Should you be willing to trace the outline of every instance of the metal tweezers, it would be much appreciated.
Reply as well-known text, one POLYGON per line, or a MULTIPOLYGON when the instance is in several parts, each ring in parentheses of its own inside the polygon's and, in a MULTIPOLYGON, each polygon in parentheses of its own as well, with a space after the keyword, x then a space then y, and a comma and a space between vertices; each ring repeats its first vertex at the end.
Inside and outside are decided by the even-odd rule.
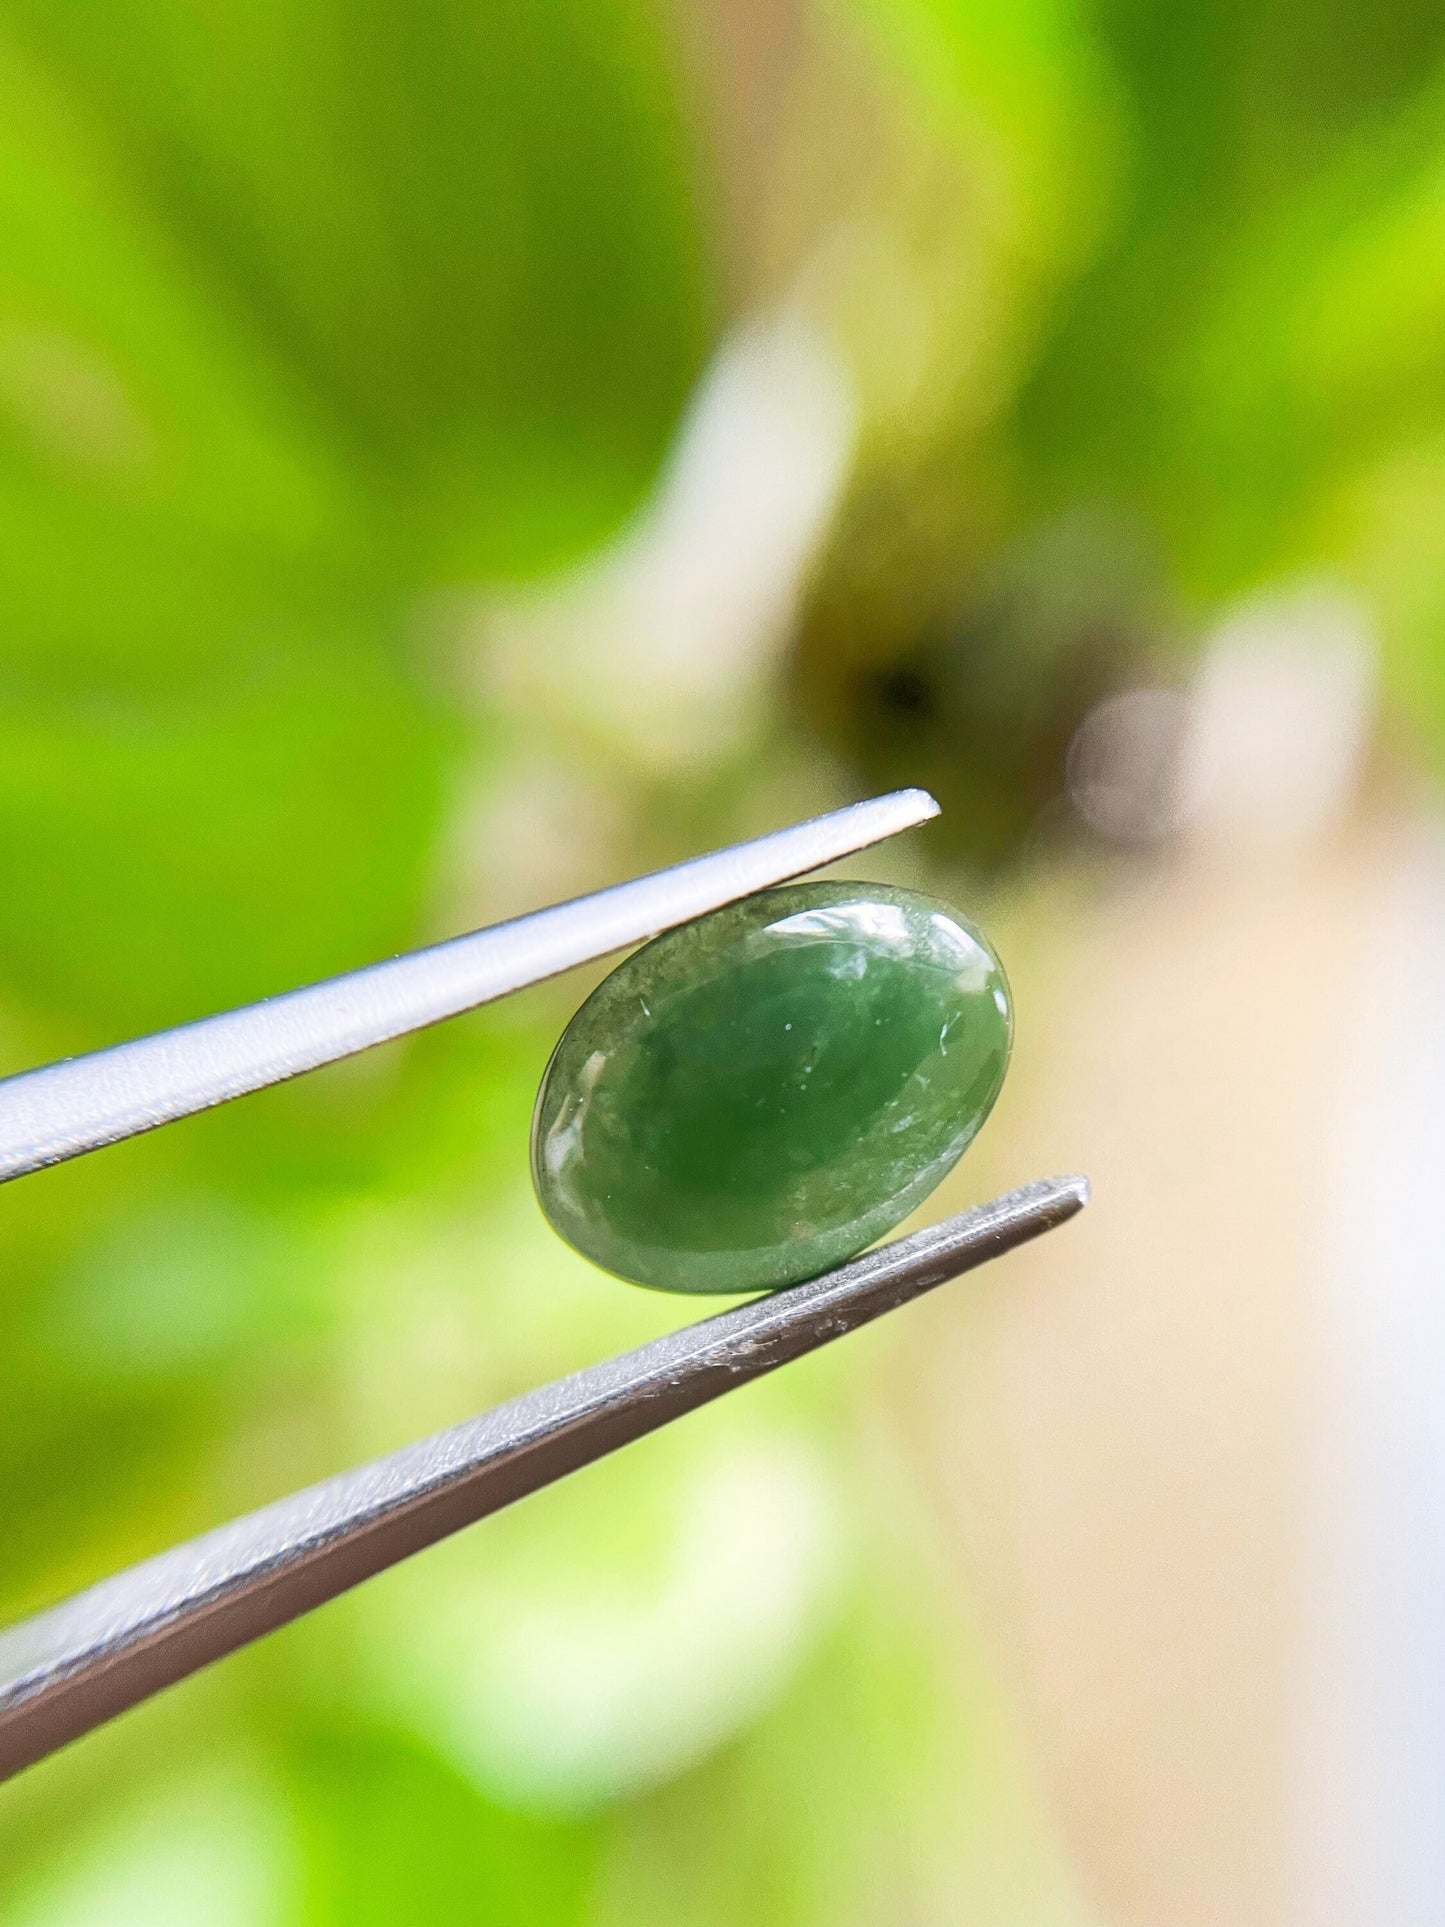
MULTIPOLYGON (((740 1305, 532 1392, 370 1464, 328 1479, 147 1560, 0 1632, 0 1778, 7 1777, 149 1696, 468 1524, 1072 1217, 1089 1197, 1085 1179, 1047 1179, 869 1253, 814 1281, 740 1305)), ((0 1183, 290 1078, 506 995, 835 860, 932 818, 939 808, 926 792, 905 789, 590 895, 242 1009, 0 1081, 0 1183)))

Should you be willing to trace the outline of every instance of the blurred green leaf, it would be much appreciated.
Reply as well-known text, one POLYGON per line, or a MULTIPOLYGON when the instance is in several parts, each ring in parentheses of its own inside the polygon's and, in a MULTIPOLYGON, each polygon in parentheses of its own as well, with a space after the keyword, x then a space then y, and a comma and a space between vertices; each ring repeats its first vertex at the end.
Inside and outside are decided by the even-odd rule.
POLYGON ((424 0, 410 6, 233 0, 199 16, 176 0, 33 6, 10 0, 13 29, 71 89, 108 151, 218 315, 298 392, 328 438, 398 520, 424 565, 451 573, 528 568, 600 535, 625 512, 652 471, 705 348, 706 304, 690 154, 664 39, 653 16, 633 0, 575 0, 563 6, 424 0))
POLYGON ((287 1763, 304 1855, 304 1918, 320 1927, 405 1927, 443 1920, 458 1927, 486 1927, 501 1921, 525 1922, 531 1927, 569 1927, 587 1921, 601 1833, 595 1825, 550 1821, 505 1813, 490 1803, 448 1764, 404 1732, 350 1723, 300 1727, 288 1747, 287 1763))
POLYGON ((88 1040, 197 1015, 365 961, 402 945, 412 930, 438 815, 448 733, 420 692, 376 649, 291 646, 245 677, 226 678, 168 700, 33 703, 0 714, 0 979, 28 1003, 66 1012, 88 1040))

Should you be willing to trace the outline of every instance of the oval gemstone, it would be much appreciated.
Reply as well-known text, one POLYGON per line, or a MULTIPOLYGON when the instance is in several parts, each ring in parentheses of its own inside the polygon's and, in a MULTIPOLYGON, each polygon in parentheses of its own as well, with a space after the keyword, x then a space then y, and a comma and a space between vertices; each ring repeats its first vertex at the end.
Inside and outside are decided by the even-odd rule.
POLYGON ((950 907, 921 895, 880 885, 822 882, 771 890, 665 934, 631 955, 587 1000, 564 1032, 541 1083, 533 1124, 532 1171, 542 1209, 564 1239, 606 1269, 636 1283, 678 1292, 745 1292, 799 1283, 855 1255, 902 1220, 944 1178, 976 1134, 1000 1091, 1011 1046, 1011 1008, 1002 966, 980 934, 950 907))

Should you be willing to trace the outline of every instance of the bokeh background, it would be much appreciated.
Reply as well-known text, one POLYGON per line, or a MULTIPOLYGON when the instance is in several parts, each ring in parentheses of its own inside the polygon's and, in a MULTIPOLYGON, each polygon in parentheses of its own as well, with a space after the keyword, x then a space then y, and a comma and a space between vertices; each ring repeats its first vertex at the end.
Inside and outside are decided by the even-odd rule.
MULTIPOLYGON (((1445 1295, 1439 1222, 1445 1092, 1445 16, 1403 0, 4 0, 0 8, 0 1070, 14 1070, 310 980, 905 781, 934 787, 945 819, 851 868, 944 893, 988 926, 1014 976, 1020 1040, 1006 1097, 935 1211, 1050 1170, 1086 1169, 1097 1201, 1068 1231, 534 1499, 130 1715, 0 1790, 0 1927, 648 1927, 1421 1927, 1445 1919, 1445 1295)), ((8 1188, 0 1196, 0 1618, 16 1617, 151 1549, 695 1314, 597 1275, 545 1232, 526 1186, 528 1108, 551 1042, 589 984, 579 976, 308 1080, 8 1188)))

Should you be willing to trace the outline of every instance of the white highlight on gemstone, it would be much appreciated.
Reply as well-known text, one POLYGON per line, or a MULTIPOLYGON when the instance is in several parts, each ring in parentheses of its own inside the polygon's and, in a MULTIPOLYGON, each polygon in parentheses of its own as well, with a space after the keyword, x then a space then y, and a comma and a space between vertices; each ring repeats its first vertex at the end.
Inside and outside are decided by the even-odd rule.
POLYGON ((807 942, 829 942, 853 948, 862 943, 907 959, 914 955, 914 943, 904 911, 895 905, 865 900, 803 910, 767 926, 769 938, 782 937, 807 942))
POLYGON ((543 1144, 543 1159, 549 1174, 560 1184, 564 1181, 566 1172, 580 1153, 587 1115, 593 1093, 608 1061, 605 1051, 593 1050, 586 1059, 578 1076, 578 1090, 563 1105, 545 1137, 543 1144))

